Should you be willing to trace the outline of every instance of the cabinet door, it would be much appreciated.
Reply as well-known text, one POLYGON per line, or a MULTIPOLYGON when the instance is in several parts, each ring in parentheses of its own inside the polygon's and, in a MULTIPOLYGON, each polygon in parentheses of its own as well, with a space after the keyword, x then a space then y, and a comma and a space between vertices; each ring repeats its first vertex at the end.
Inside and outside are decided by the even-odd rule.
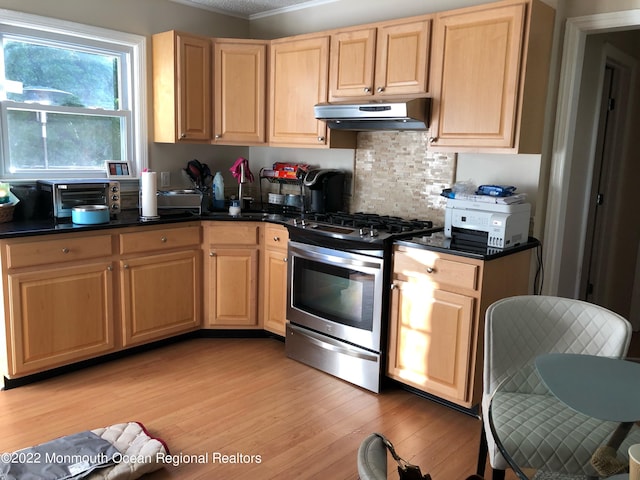
POLYGON ((314 105, 327 101, 328 69, 329 35, 311 38, 281 41, 274 41, 271 46, 270 91, 270 114, 269 143, 274 146, 286 145, 327 146, 327 128, 324 122, 315 119, 314 105))
POLYGON ((199 249, 148 256, 133 257, 121 260, 121 288, 123 340, 124 346, 139 344, 194 330, 200 326, 201 280, 201 257, 199 249))
POLYGON ((520 86, 521 62, 526 5, 523 3, 451 15, 443 14, 437 18, 434 38, 433 91, 433 110, 431 131, 435 146, 514 147, 520 86))
POLYGON ((169 31, 153 35, 153 86, 154 108, 154 141, 159 142, 199 142, 210 141, 212 116, 211 103, 211 44, 208 38, 189 35, 173 31, 169 31))
POLYGON ((287 289, 287 250, 268 250, 265 251, 264 266, 264 329, 285 337, 287 289))
POLYGON ((332 100, 336 98, 373 95, 375 55, 376 28, 339 32, 331 36, 329 87, 329 96, 332 100))
POLYGON ((266 140, 266 72, 267 46, 265 42, 251 43, 241 43, 237 41, 216 40, 214 44, 214 143, 219 144, 234 144, 249 145, 264 144, 266 140))
POLYGON ((111 262, 97 262, 80 266, 52 268, 22 273, 9 273, 8 278, 8 297, 10 308, 7 321, 10 326, 8 363, 10 376, 33 373, 110 352, 114 350, 113 314, 113 283, 111 262))
POLYGON ((209 140, 211 136, 211 48, 209 40, 205 39, 178 34, 177 38, 178 46, 178 54, 177 63, 179 71, 178 96, 179 101, 178 132, 180 140, 209 140))
POLYGON ((425 391, 450 400, 464 402, 468 400, 468 384, 470 376, 470 359, 473 317, 474 298, 454 293, 433 289, 430 283, 425 281, 396 281, 392 293, 388 373, 391 377, 425 391))
POLYGON ((258 285, 257 277, 258 273, 258 248, 240 248, 212 247, 209 252, 208 273, 209 277, 208 316, 209 326, 258 327, 257 305, 258 301, 257 289, 258 285))
POLYGON ((374 93, 376 95, 401 95, 427 93, 428 89, 428 74, 430 55, 430 19, 424 21, 380 27, 378 30, 374 93))

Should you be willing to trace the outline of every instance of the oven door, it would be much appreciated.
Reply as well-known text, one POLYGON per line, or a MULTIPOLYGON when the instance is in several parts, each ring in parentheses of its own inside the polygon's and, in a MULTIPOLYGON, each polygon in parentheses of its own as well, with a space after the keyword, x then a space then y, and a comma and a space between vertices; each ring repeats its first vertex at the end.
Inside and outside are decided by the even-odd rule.
POLYGON ((291 323, 303 326, 321 333, 353 344, 375 352, 380 352, 383 281, 383 259, 379 258, 290 241, 288 252, 288 289, 287 318, 291 323))

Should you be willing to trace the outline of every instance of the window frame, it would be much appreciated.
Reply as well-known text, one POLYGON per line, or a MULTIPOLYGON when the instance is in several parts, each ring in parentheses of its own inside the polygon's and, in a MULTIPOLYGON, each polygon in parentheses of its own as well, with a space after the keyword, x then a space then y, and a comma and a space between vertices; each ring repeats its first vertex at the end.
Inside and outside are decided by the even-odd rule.
MULTIPOLYGON (((125 54, 128 58, 128 65, 122 65, 122 74, 127 80, 123 87, 122 97, 128 99, 131 115, 127 114, 130 124, 124 140, 127 157, 121 160, 130 162, 132 169, 132 177, 137 177, 148 165, 147 91, 146 84, 146 37, 99 27, 7 10, 0 9, 0 34, 11 36, 20 35, 35 38, 34 31, 41 34, 44 41, 59 39, 73 40, 79 44, 91 48, 99 44, 113 44, 115 50, 126 50, 125 54)), ((39 178, 31 178, 28 172, 10 173, 6 161, 7 147, 6 108, 22 108, 24 103, 1 100, 0 131, 0 178, 11 181, 31 181, 43 178, 107 178, 106 170, 93 172, 65 170, 53 172, 49 175, 38 173, 39 178)))

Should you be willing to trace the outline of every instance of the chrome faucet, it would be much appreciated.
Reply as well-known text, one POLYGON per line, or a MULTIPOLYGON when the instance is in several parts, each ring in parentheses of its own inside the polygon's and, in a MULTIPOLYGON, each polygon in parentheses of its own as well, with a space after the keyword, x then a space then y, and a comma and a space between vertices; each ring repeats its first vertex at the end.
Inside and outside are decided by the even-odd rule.
POLYGON ((243 162, 240 166, 240 170, 239 189, 238 193, 240 205, 242 205, 243 199, 242 188, 243 190, 243 185, 246 181, 245 170, 243 162))

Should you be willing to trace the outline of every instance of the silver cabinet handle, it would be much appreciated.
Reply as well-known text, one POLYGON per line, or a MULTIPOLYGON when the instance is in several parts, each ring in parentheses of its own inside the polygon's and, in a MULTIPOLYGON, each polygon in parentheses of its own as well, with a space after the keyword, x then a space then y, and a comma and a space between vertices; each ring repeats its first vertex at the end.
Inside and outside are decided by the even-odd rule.
POLYGON ((363 89, 365 93, 369 93, 371 92, 371 88, 369 87, 364 87, 363 89))
POLYGON ((128 264, 124 264, 123 267, 125 269, 129 269, 129 265, 128 264))
POLYGON ((377 87, 376 91, 378 92, 376 93, 380 93, 384 92, 385 88, 382 86, 378 87, 377 87))
POLYGON ((435 269, 432 267, 426 267, 426 272, 430 274, 435 272, 435 269))
POLYGON ((323 142, 325 141, 325 137, 323 136, 319 136, 318 138, 318 142, 323 142))
POLYGON ((284 263, 287 263, 288 260, 287 257, 284 257, 283 260, 284 263))
POLYGON ((65 247, 63 248, 62 249, 62 253, 66 254, 70 252, 70 249, 65 247))
POLYGON ((221 135, 220 134, 216 134, 214 137, 216 140, 221 138, 221 135))
POLYGON ((111 265, 107 266, 107 271, 109 271, 109 272, 113 271, 113 267, 114 266, 111 265))
POLYGON ((167 242, 167 238, 166 236, 162 236, 160 239, 160 240, 162 243, 166 243, 167 242))
POLYGON ((187 137, 186 133, 181 133, 180 136, 181 139, 183 139, 187 137))
POLYGON ((209 254, 210 257, 213 257, 217 254, 213 251, 210 251, 209 254))
POLYGON ((273 239, 275 242, 279 242, 280 241, 280 237, 276 236, 274 236, 273 239))
POLYGON ((437 142, 437 137, 429 137, 428 141, 429 143, 433 143, 437 142))

